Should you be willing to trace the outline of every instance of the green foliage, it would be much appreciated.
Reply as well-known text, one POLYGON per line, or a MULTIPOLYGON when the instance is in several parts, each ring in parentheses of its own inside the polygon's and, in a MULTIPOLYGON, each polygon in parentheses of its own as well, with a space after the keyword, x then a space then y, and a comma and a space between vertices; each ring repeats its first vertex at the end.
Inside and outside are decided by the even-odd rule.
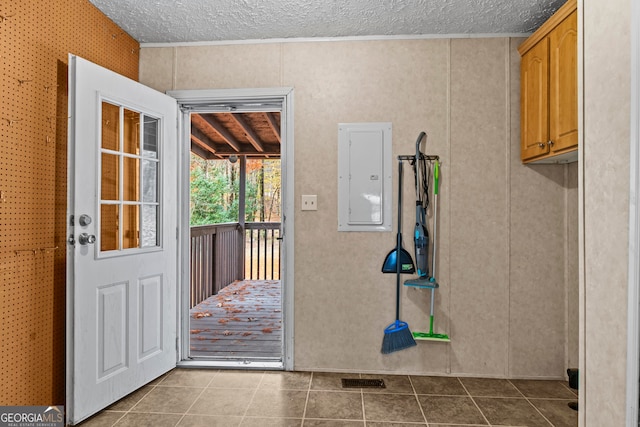
POLYGON ((252 180, 248 179, 247 182, 246 192, 245 209, 245 222, 253 222, 258 220, 257 215, 258 210, 260 205, 258 195, 258 188, 252 180))
MULTIPOLYGON (((224 160, 218 160, 206 161, 192 154, 191 158, 190 189, 190 226, 234 222, 238 222, 239 204, 239 163, 232 164, 224 160)), ((245 218, 246 222, 265 221, 280 221, 280 160, 247 160, 245 218)))
POLYGON ((228 166, 228 162, 219 162, 215 163, 197 159, 192 154, 190 201, 190 225, 203 225, 238 221, 238 190, 237 167, 228 166))

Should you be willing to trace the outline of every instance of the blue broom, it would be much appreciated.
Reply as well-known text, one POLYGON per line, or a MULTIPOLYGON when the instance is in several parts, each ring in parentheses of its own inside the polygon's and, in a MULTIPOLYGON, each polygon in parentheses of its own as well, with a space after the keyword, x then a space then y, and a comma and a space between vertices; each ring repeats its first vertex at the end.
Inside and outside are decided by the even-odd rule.
MULTIPOLYGON (((412 333, 409 329, 408 324, 399 319, 400 301, 400 276, 402 273, 402 262, 396 262, 396 321, 385 328, 381 352, 387 354, 417 345, 412 333)), ((400 158, 398 166, 399 172, 398 211, 398 226, 396 246, 396 252, 400 253, 402 249, 402 194, 403 164, 400 158)))

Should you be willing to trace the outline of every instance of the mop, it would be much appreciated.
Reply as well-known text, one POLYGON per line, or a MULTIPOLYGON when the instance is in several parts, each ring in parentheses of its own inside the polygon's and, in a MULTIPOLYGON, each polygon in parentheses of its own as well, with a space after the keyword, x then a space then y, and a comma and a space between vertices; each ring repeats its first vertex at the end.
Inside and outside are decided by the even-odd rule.
POLYGON ((414 339, 418 340, 422 340, 446 342, 450 342, 449 336, 445 334, 440 334, 434 333, 434 309, 435 289, 440 287, 436 279, 436 265, 437 243, 437 222, 438 204, 439 182, 439 174, 440 170, 438 160, 436 160, 434 167, 434 203, 433 214, 434 218, 433 227, 433 242, 432 265, 431 271, 432 275, 426 284, 424 280, 412 281, 406 281, 405 285, 426 289, 430 289, 431 293, 430 302, 430 319, 429 332, 413 332, 414 339))

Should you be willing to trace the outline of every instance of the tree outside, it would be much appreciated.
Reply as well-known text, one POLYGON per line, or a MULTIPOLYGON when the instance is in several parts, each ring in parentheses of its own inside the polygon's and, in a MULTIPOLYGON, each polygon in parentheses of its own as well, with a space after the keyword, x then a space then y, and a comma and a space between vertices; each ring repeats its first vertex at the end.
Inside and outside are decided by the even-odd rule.
MULTIPOLYGON (((190 176, 190 226, 238 222, 239 202, 239 162, 231 163, 226 160, 205 160, 191 153, 190 176)), ((281 222, 281 200, 280 159, 247 159, 245 222, 281 222)))

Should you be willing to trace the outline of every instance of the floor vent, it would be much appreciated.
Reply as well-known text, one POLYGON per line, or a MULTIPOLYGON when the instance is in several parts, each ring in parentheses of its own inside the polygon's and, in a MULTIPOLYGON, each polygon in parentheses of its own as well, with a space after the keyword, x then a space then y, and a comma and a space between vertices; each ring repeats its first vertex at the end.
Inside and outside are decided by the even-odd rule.
POLYGON ((346 379, 342 378, 342 387, 345 388, 386 388, 384 380, 380 379, 346 379))

